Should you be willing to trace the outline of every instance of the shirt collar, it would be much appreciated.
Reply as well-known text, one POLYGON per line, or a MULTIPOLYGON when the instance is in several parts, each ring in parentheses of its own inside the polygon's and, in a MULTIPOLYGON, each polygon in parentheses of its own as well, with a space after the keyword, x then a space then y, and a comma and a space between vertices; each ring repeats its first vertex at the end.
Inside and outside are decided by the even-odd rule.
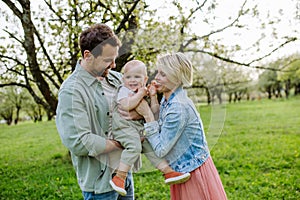
POLYGON ((93 76, 82 67, 80 63, 81 60, 78 60, 76 66, 75 71, 76 71, 80 74, 80 78, 89 86, 91 86, 94 82, 98 81, 96 77, 93 76))

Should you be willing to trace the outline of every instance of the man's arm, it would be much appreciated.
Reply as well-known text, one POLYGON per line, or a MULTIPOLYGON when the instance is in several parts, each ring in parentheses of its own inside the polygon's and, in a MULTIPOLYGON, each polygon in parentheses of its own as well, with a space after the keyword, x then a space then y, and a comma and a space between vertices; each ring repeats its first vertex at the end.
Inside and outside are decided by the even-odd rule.
POLYGON ((119 148, 118 144, 114 141, 107 140, 106 138, 99 135, 91 132, 90 122, 88 119, 88 115, 86 111, 84 100, 80 99, 78 95, 74 94, 77 92, 65 89, 60 92, 59 97, 59 101, 56 116, 56 122, 57 128, 63 143, 71 152, 78 156, 95 156, 115 150, 119 148))

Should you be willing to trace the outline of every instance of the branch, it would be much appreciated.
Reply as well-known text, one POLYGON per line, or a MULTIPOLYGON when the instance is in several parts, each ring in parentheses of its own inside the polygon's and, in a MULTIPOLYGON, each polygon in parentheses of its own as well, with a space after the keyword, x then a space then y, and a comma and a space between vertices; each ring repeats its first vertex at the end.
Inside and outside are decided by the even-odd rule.
MULTIPOLYGON (((84 18, 88 17, 96 11, 99 6, 106 9, 106 11, 104 13, 107 11, 109 11, 111 16, 113 17, 111 18, 117 18, 117 17, 110 8, 99 0, 98 0, 94 7, 92 6, 91 5, 95 4, 93 3, 95 2, 90 2, 90 7, 90 12, 89 12, 85 15, 84 15, 80 18, 77 20, 80 21, 84 20, 84 18)), ((103 23, 105 19, 102 18, 102 21, 103 23)))
POLYGON ((12 72, 20 76, 24 76, 24 74, 22 74, 19 70, 15 70, 12 68, 7 68, 7 72, 8 71, 12 72))
POLYGON ((293 38, 291 38, 280 45, 276 48, 272 50, 272 51, 265 55, 252 61, 246 64, 250 65, 255 62, 259 61, 269 56, 273 53, 287 44, 291 42, 293 42, 297 40, 297 38, 295 37, 293 38))
POLYGON ((262 66, 256 65, 257 66, 252 66, 250 65, 254 62, 246 63, 244 63, 230 59, 231 58, 226 58, 221 56, 216 53, 206 51, 197 49, 189 49, 185 51, 195 52, 204 53, 216 58, 224 61, 229 63, 236 64, 242 66, 250 67, 251 68, 262 69, 274 71, 289 72, 296 71, 294 70, 284 70, 276 68, 270 68, 262 66))
POLYGON ((44 0, 44 1, 51 11, 64 23, 67 24, 67 20, 64 19, 64 17, 63 19, 61 15, 57 14, 57 13, 53 7, 52 8, 51 0, 49 4, 46 0, 44 0))
POLYGON ((118 27, 115 31, 116 35, 117 34, 123 29, 127 30, 126 29, 125 24, 128 20, 129 22, 129 17, 133 12, 135 9, 137 5, 140 1, 141 0, 137 0, 132 3, 134 3, 132 7, 131 7, 127 13, 123 18, 118 27))
POLYGON ((120 0, 117 1, 118 6, 120 9, 122 14, 125 15, 126 14, 122 8, 124 6, 121 6, 120 0))
POLYGON ((0 58, 4 58, 10 60, 11 60, 17 63, 17 64, 25 67, 25 64, 20 61, 16 58, 10 57, 11 56, 1 55, 0 53, 0 58))
POLYGON ((241 7, 240 11, 238 12, 238 16, 229 24, 221 28, 214 31, 212 31, 209 33, 205 35, 201 36, 195 36, 186 42, 186 44, 182 45, 181 49, 183 52, 185 48, 194 41, 200 40, 201 39, 206 38, 212 35, 223 31, 228 28, 233 26, 237 21, 238 23, 239 18, 244 14, 243 9, 247 1, 248 0, 245 0, 242 6, 241 7))
POLYGON ((234 25, 244 13, 243 10, 244 7, 247 1, 248 0, 245 0, 242 6, 241 7, 240 11, 239 11, 237 16, 231 23, 227 25, 222 28, 218 29, 207 34, 200 37, 199 39, 207 38, 208 37, 213 34, 224 31, 226 29, 234 25))
POLYGON ((41 73, 49 79, 58 90, 60 88, 60 84, 59 86, 55 81, 49 74, 44 71, 41 71, 41 73))
POLYGON ((18 42, 23 45, 23 42, 15 36, 15 34, 8 32, 10 31, 4 30, 3 31, 7 33, 8 33, 9 36, 14 39, 18 42))
MULTIPOLYGON (((289 62, 281 67, 281 70, 287 67, 291 64, 299 60, 300 60, 300 58, 295 58, 297 59, 294 59, 289 62)), ((293 70, 289 70, 292 71, 297 71, 297 69, 293 70)))
MULTIPOLYGON (((39 33, 34 25, 33 24, 34 28, 34 32, 37 37, 40 44, 42 48, 43 52, 47 59, 50 65, 51 70, 52 69, 54 73, 57 77, 59 82, 62 83, 63 81, 63 80, 60 74, 57 70, 48 53, 44 45, 44 43, 42 39, 39 34, 39 33)), ((52 79, 50 79, 53 84, 57 85, 57 83, 52 79)))
POLYGON ((189 19, 193 17, 192 16, 206 4, 207 0, 205 0, 200 6, 199 3, 198 1, 197 3, 199 6, 198 5, 195 9, 191 10, 191 11, 187 18, 186 17, 184 21, 183 21, 181 30, 182 30, 181 32, 183 33, 183 28, 184 30, 185 25, 187 25, 189 19))
POLYGON ((23 63, 18 60, 18 59, 3 55, 0 55, 0 58, 5 58, 13 61, 17 63, 15 66, 19 65, 22 66, 23 66, 23 73, 24 71, 23 75, 20 71, 21 70, 16 70, 12 68, 9 68, 6 66, 7 71, 13 72, 14 73, 25 78, 25 80, 31 81, 34 82, 34 80, 33 80, 29 78, 28 79, 27 70, 27 66, 23 63))
POLYGON ((0 84, 0 88, 6 87, 9 86, 18 86, 26 88, 28 87, 24 84, 13 82, 8 83, 0 84))
MULTIPOLYGON (((187 18, 183 18, 181 25, 180 33, 182 37, 184 34, 184 30, 188 23, 190 18, 192 18, 193 15, 204 6, 207 1, 208 0, 205 0, 200 6, 198 0, 197 3, 199 6, 198 5, 195 9, 191 10, 191 11, 187 18)), ((188 46, 193 40, 194 42, 193 38, 192 40, 188 41, 185 45, 182 43, 179 48, 179 51, 182 52, 184 51, 182 50, 188 46)))
POLYGON ((22 15, 22 12, 14 5, 16 4, 9 0, 3 0, 3 1, 13 12, 16 16, 21 19, 22 15))

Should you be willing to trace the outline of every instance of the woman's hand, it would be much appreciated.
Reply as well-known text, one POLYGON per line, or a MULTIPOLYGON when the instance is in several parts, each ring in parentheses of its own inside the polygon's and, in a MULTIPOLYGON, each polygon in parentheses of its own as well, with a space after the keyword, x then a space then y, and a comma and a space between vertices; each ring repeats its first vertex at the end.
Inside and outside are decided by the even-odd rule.
POLYGON ((157 92, 156 87, 156 82, 157 81, 153 80, 151 82, 147 87, 149 96, 156 96, 157 92))

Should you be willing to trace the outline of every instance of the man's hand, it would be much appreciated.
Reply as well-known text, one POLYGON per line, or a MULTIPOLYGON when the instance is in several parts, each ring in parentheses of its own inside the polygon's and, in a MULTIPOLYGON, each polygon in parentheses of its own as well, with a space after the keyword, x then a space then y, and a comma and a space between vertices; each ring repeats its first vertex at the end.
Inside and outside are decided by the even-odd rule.
POLYGON ((141 136, 140 139, 141 143, 143 143, 145 139, 145 136, 141 136))
POLYGON ((110 139, 109 141, 111 144, 112 145, 117 149, 124 149, 124 148, 118 141, 110 139))
POLYGON ((114 140, 110 139, 107 139, 106 141, 106 145, 105 149, 103 153, 109 153, 116 150, 124 149, 122 145, 118 142, 114 140))

